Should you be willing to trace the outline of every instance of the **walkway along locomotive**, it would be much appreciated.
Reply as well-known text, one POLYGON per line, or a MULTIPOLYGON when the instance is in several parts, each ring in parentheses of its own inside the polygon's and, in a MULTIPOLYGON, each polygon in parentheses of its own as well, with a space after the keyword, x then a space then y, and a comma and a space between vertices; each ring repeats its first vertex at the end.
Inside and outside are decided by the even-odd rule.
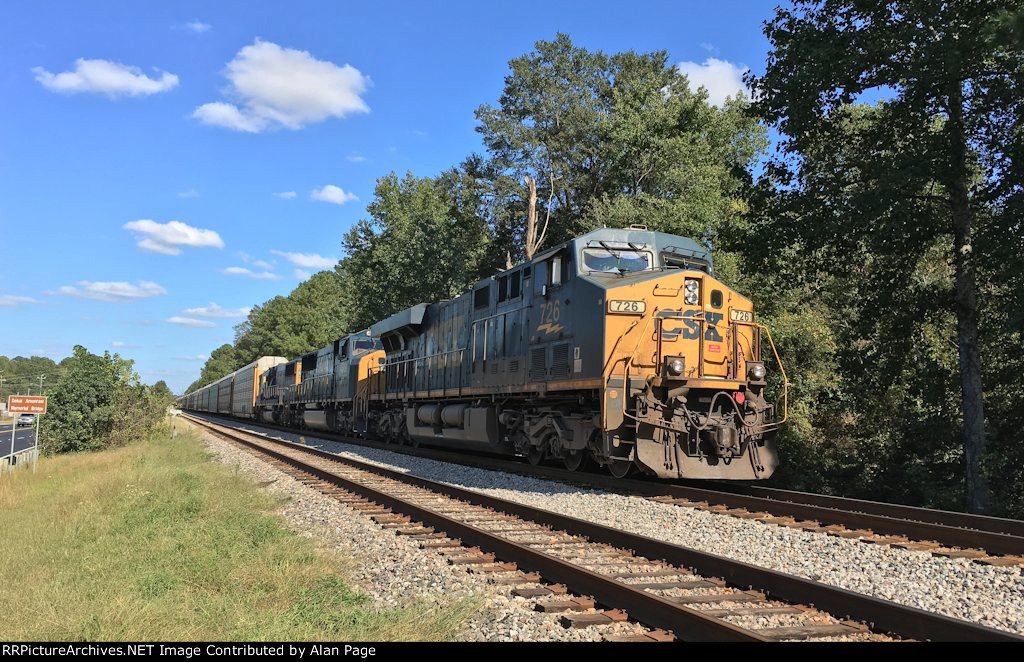
POLYGON ((662 478, 762 479, 770 476, 779 463, 771 434, 785 421, 788 383, 768 330, 755 321, 751 302, 716 278, 709 252, 691 239, 635 228, 597 230, 562 244, 481 282, 456 299, 416 305, 294 361, 268 356, 254 364, 260 372, 249 413, 209 409, 209 389, 229 389, 232 375, 183 397, 185 409, 241 415, 295 427, 374 435, 398 443, 426 444, 525 456, 532 464, 555 459, 576 470, 589 458, 621 477, 634 468, 662 478), (763 344, 769 347, 782 384, 777 403, 767 399, 763 344))

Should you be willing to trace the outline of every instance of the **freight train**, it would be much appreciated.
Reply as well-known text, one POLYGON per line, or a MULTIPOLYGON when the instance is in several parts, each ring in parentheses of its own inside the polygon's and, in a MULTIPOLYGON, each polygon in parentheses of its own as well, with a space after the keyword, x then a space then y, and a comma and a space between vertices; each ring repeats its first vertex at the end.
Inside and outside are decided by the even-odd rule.
POLYGON ((601 229, 567 241, 478 283, 455 299, 419 304, 299 358, 265 357, 181 398, 185 410, 217 413, 299 428, 369 436, 395 443, 423 444, 525 457, 532 464, 556 460, 572 471, 592 461, 620 478, 635 470, 665 479, 694 478, 748 480, 768 478, 779 464, 772 433, 786 420, 787 381, 768 329, 756 321, 751 301, 716 278, 710 251, 693 240, 634 226, 628 229, 601 229), (766 346, 779 390, 774 400, 767 393, 766 346))

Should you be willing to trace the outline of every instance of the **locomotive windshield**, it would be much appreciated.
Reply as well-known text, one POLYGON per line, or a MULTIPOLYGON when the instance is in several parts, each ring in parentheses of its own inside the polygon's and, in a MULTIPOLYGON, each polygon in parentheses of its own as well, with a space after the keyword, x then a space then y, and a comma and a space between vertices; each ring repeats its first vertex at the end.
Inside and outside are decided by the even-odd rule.
POLYGON ((368 350, 372 350, 376 343, 372 340, 368 340, 360 339, 353 342, 354 353, 361 354, 368 350))
POLYGON ((622 273, 649 270, 652 266, 652 255, 646 251, 629 249, 625 250, 610 248, 585 248, 583 252, 583 267, 590 272, 609 273, 622 273))

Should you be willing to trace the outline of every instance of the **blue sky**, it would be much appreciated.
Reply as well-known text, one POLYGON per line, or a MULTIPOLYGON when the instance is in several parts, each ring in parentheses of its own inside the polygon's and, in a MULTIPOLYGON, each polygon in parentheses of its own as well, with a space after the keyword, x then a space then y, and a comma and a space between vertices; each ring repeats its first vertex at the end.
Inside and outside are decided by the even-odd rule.
POLYGON ((391 171, 435 174, 481 148, 472 111, 481 104, 497 102, 509 59, 530 51, 534 42, 567 31, 578 45, 607 51, 664 49, 716 95, 734 90, 741 69, 763 70, 767 44, 760 29, 775 3, 732 0, 677 2, 554 2, 545 4, 453 2, 44 2, 7 4, 0 34, 0 354, 66 357, 74 343, 132 358, 147 384, 163 378, 176 391, 191 383, 210 351, 233 337, 232 327, 247 307, 293 289, 306 274, 339 257, 342 233, 364 214, 377 178, 391 171))

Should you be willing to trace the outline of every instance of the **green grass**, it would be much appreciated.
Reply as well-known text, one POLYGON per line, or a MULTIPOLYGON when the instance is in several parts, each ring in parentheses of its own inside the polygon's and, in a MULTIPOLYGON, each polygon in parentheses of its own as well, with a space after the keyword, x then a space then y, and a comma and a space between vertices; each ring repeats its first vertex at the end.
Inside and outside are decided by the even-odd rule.
POLYGON ((229 468, 211 461, 196 438, 185 434, 172 442, 163 435, 116 450, 42 458, 37 471, 19 470, 0 479, 0 614, 4 614, 4 640, 441 640, 451 638, 476 606, 463 600, 442 608, 415 604, 393 609, 375 609, 366 596, 349 588, 344 576, 358 561, 340 557, 289 531, 274 511, 281 503, 229 468))

